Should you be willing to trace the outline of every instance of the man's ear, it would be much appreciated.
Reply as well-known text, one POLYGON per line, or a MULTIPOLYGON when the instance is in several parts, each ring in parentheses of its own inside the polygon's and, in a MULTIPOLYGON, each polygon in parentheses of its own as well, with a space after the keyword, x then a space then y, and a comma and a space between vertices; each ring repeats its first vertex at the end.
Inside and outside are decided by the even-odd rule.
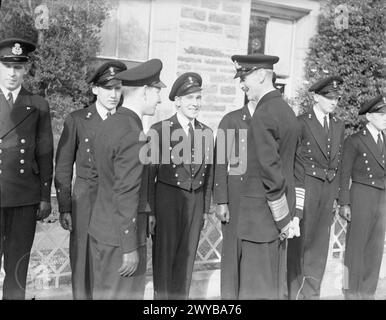
POLYGON ((318 95, 314 93, 312 96, 313 100, 317 103, 319 102, 319 96, 318 95))
POLYGON ((181 97, 176 96, 175 99, 175 105, 176 109, 179 109, 181 105, 181 97))
POLYGON ((99 91, 97 86, 93 85, 92 88, 92 92, 94 95, 98 95, 99 91))
POLYGON ((366 113, 365 116, 368 121, 371 122, 371 117, 372 119, 371 113, 366 113))

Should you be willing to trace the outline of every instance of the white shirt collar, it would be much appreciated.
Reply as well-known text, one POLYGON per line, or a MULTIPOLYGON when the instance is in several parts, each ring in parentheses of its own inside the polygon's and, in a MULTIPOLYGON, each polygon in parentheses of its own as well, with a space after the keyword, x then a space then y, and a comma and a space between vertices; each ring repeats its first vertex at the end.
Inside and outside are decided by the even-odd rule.
POLYGON ((116 112, 116 108, 115 108, 110 111, 101 105, 97 99, 96 104, 96 108, 98 113, 102 119, 103 120, 107 119, 107 114, 109 111, 112 115, 113 114, 116 112))
POLYGON ((181 113, 177 111, 177 118, 181 126, 184 130, 187 135, 188 135, 189 131, 189 123, 191 123, 194 129, 195 127, 194 119, 190 121, 188 118, 181 113))
POLYGON ((247 107, 251 117, 253 117, 253 115, 256 109, 257 104, 255 102, 251 101, 249 101, 247 107))
POLYGON ((325 114, 321 111, 315 106, 313 108, 315 115, 317 119, 320 123, 322 126, 323 128, 324 126, 324 117, 327 116, 327 123, 329 127, 330 123, 329 114, 325 114))
POLYGON ((367 127, 368 130, 372 136, 375 142, 377 143, 378 139, 378 134, 381 133, 381 139, 383 142, 383 138, 382 131, 378 131, 371 123, 367 123, 366 127, 367 127))
POLYGON ((6 98, 7 99, 8 99, 8 95, 10 91, 11 92, 13 97, 13 102, 14 104, 21 90, 21 86, 20 86, 14 90, 12 91, 9 90, 0 85, 0 88, 6 98))

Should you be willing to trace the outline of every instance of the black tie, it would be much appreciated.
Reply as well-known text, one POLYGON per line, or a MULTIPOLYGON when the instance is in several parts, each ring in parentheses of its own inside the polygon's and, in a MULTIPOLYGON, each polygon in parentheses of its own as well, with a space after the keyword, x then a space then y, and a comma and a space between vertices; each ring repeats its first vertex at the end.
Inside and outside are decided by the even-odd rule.
POLYGON ((11 92, 9 92, 8 95, 7 100, 11 111, 13 108, 13 96, 11 92))
POLYGON ((381 153, 381 155, 382 155, 384 151, 383 148, 384 148, 383 143, 381 136, 381 134, 379 131, 378 135, 377 144, 379 149, 381 153))
POLYGON ((191 170, 194 171, 193 163, 194 155, 194 130, 191 122, 190 121, 188 126, 189 128, 189 136, 188 134, 191 144, 191 170))
POLYGON ((328 138, 329 134, 329 128, 327 120, 327 115, 325 115, 324 118, 324 129, 327 136, 328 138))
POLYGON ((106 113, 106 120, 110 115, 111 117, 111 112, 110 111, 106 113))

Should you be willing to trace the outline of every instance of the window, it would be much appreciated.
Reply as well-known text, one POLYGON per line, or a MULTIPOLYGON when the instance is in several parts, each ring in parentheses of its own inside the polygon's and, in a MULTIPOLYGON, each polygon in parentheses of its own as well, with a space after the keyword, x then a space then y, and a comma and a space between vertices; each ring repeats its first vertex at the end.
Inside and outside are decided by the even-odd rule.
POLYGON ((264 53, 265 47, 265 42, 267 22, 268 20, 267 18, 251 15, 250 24, 249 34, 248 49, 248 54, 264 53))
POLYGON ((149 54, 151 11, 151 0, 107 0, 111 7, 110 14, 103 27, 101 33, 101 39, 102 43, 99 58, 111 58, 135 61, 144 61, 148 59, 149 54))

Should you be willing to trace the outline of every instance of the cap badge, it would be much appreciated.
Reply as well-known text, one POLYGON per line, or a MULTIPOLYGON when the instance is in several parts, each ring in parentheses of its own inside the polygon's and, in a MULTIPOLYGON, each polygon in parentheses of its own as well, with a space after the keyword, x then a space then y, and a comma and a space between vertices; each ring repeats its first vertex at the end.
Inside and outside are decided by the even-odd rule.
POLYGON ((243 114, 243 118, 242 118, 244 122, 246 120, 246 116, 247 115, 243 114))
POLYGON ((15 43, 13 47, 12 48, 12 53, 15 55, 20 55, 24 52, 23 51, 19 43, 15 43))
POLYGON ((335 79, 333 82, 333 87, 336 88, 337 88, 337 82, 335 79))
POLYGON ((188 80, 190 84, 193 83, 194 83, 194 79, 192 77, 188 77, 188 80))
POLYGON ((112 76, 116 75, 115 74, 115 71, 113 67, 110 67, 109 69, 111 77, 112 76))
POLYGON ((385 96, 381 99, 384 101, 382 102, 386 104, 386 97, 385 96))

